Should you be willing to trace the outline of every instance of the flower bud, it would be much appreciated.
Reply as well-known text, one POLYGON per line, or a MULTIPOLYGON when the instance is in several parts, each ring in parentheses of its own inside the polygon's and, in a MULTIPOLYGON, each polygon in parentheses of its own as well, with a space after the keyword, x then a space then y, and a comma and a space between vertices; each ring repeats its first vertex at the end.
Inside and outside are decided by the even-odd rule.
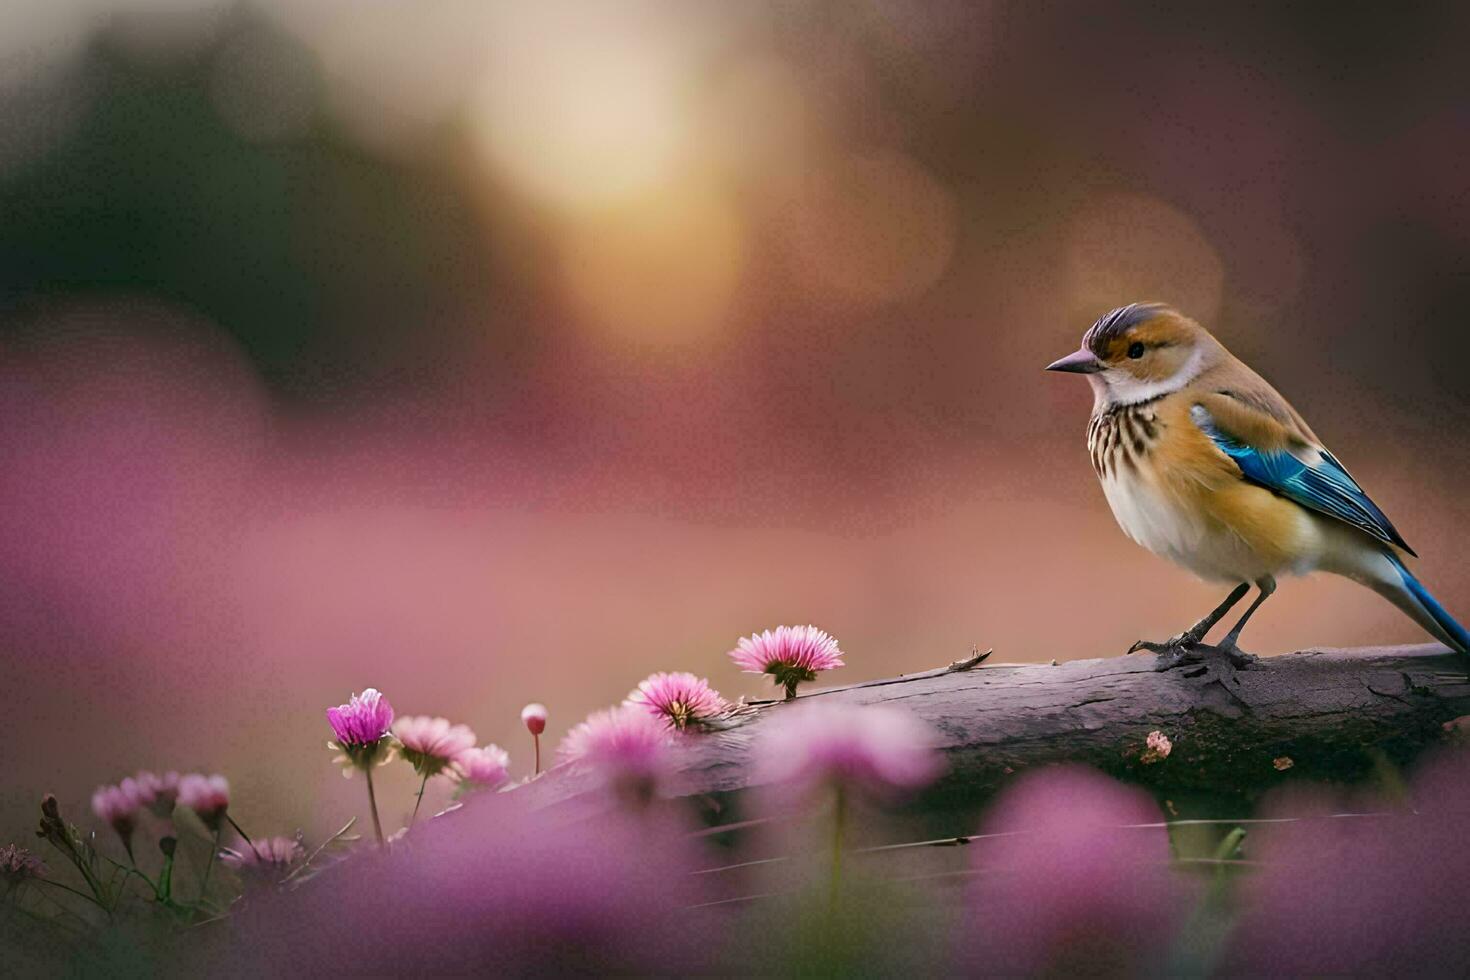
POLYGON ((532 703, 525 706, 521 713, 521 720, 530 733, 538 736, 545 730, 548 714, 546 707, 540 703, 532 703))

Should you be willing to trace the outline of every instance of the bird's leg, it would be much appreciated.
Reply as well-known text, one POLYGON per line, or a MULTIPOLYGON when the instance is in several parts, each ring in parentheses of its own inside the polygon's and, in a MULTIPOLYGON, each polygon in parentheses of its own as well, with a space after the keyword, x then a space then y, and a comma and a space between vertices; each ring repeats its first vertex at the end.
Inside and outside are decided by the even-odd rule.
POLYGON ((1142 640, 1138 641, 1129 649, 1128 653, 1144 650, 1168 655, 1175 660, 1168 666, 1176 666, 1191 659, 1189 651, 1200 644, 1216 623, 1232 609, 1249 590, 1249 583, 1241 583, 1211 612, 1187 630, 1162 643, 1142 640))
POLYGON ((1245 625, 1260 605, 1273 594, 1276 588, 1276 583, 1273 577, 1268 575, 1257 581, 1256 585, 1260 591, 1256 598, 1217 647, 1228 656, 1236 667, 1244 667, 1258 658, 1239 650, 1237 644, 1238 638, 1245 625))

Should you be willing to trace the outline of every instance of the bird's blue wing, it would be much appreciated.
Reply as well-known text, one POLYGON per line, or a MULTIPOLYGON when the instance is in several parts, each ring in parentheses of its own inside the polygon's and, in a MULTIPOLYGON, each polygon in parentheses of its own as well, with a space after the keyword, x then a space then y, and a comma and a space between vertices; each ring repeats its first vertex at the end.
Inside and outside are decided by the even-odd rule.
POLYGON ((1217 446, 1237 464, 1245 478, 1312 510, 1343 521, 1366 532, 1376 538, 1415 554, 1387 517, 1329 451, 1322 447, 1308 446, 1299 455, 1287 449, 1265 450, 1252 446, 1222 429, 1205 406, 1197 404, 1191 408, 1191 419, 1217 446))

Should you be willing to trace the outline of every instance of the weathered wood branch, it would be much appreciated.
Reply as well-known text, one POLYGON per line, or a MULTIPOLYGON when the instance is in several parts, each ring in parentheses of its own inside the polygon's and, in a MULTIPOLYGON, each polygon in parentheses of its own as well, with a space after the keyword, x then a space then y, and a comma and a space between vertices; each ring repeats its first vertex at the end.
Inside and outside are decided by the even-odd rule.
MULTIPOLYGON (((1057 665, 983 664, 967 670, 944 669, 868 683, 812 691, 802 697, 860 705, 894 705, 912 712, 938 730, 950 772, 926 800, 933 806, 978 804, 1023 769, 1064 761, 1084 763, 1129 780, 1168 790, 1250 798, 1290 777, 1344 782, 1362 777, 1384 762, 1406 764, 1426 748, 1446 741, 1446 722, 1470 714, 1470 680, 1465 659, 1430 644, 1425 646, 1306 651, 1270 658, 1239 672, 1212 660, 1207 671, 1187 668, 1157 673, 1152 655, 1074 661, 1057 665), (1153 730, 1164 732, 1174 745, 1167 759, 1149 762, 1143 758, 1146 737, 1153 730)), ((684 756, 675 790, 682 795, 738 793, 752 784, 751 749, 772 717, 790 706, 770 703, 730 730, 699 736, 684 756)), ((575 770, 557 770, 526 789, 547 801, 576 794, 584 783, 575 770)))

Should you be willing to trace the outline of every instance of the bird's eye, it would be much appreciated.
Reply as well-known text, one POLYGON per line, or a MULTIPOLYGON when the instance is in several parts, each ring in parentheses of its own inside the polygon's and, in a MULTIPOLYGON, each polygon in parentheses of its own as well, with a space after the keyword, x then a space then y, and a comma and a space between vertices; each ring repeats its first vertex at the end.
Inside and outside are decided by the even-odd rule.
POLYGON ((1129 347, 1127 351, 1128 358, 1133 359, 1138 359, 1142 357, 1145 351, 1145 345, 1141 342, 1133 342, 1129 347))

